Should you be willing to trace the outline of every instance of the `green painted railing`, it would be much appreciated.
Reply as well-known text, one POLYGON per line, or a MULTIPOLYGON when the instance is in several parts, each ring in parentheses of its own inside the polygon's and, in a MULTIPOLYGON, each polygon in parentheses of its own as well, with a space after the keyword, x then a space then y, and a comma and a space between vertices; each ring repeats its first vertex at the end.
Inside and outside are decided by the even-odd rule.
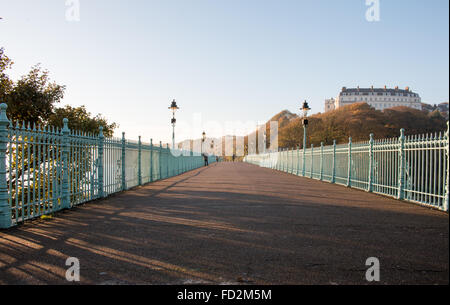
POLYGON ((437 208, 445 211, 449 211, 449 128, 446 132, 426 135, 405 136, 405 130, 401 130, 399 138, 376 140, 370 134, 370 140, 359 143, 353 143, 350 137, 348 144, 336 145, 327 146, 321 145, 319 149, 313 146, 309 149, 286 149, 276 152, 245 156, 244 161, 256 165, 286 172, 292 174, 343 185, 397 198, 437 208))
MULTIPOLYGON (((161 142, 156 147, 150 139, 149 143, 127 140, 124 133, 122 139, 104 137, 101 127, 97 135, 68 129, 68 119, 64 119, 64 128, 32 126, 24 123, 11 124, 6 115, 7 104, 0 104, 0 228, 8 228, 25 221, 94 200, 141 185, 180 174, 204 166, 204 160, 201 154, 184 151, 172 151, 168 146, 163 147, 161 142)), ((210 164, 217 159, 213 156, 209 156, 210 164)))

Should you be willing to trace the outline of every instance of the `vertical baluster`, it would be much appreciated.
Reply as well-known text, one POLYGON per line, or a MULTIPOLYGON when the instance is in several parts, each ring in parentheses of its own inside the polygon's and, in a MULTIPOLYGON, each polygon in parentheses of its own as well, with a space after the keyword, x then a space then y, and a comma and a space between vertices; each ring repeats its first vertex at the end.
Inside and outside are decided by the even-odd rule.
POLYGON ((36 192, 37 184, 36 186, 37 181, 36 168, 36 163, 37 153, 36 148, 38 145, 36 134, 37 133, 36 126, 37 125, 33 124, 32 134, 33 133, 32 139, 33 139, 32 143, 33 148, 32 149, 32 156, 33 160, 32 161, 33 165, 32 169, 33 193, 33 216, 37 216, 36 213, 36 192))
POLYGON ((166 148, 167 148, 166 152, 167 156, 167 178, 171 177, 173 169, 172 168, 172 156, 170 152, 169 143, 167 143, 166 148))
POLYGON ((37 206, 37 212, 38 216, 40 216, 42 212, 41 190, 42 177, 41 174, 41 166, 42 154, 41 156, 42 148, 42 134, 41 129, 39 124, 38 123, 37 132, 37 151, 38 156, 37 161, 37 167, 38 171, 36 177, 37 175, 37 206))
POLYGON ((84 132, 80 131, 79 132, 79 151, 80 151, 79 155, 80 159, 79 158, 80 170, 79 182, 80 186, 80 198, 78 203, 80 204, 84 202, 85 198, 85 162, 86 156, 85 149, 84 132))
POLYGON ((430 182, 430 193, 432 194, 432 198, 431 196, 433 206, 437 206, 437 200, 436 202, 437 196, 436 188, 437 184, 437 176, 436 178, 437 170, 437 162, 436 158, 437 150, 436 143, 438 138, 436 132, 430 144, 431 145, 432 153, 432 178, 430 182))
POLYGON ((414 138, 414 183, 414 200, 417 201, 419 200, 418 195, 419 173, 419 168, 418 157, 419 159, 418 152, 418 135, 415 135, 414 138))
POLYGON ((6 162, 6 153, 9 140, 8 137, 8 127, 10 123, 6 115, 7 105, 3 103, 0 106, 0 228, 9 228, 12 224, 11 207, 9 203, 8 185, 7 181, 6 162))
POLYGON ((26 130, 26 136, 27 148, 26 152, 27 168, 26 172, 27 178, 27 194, 26 198, 27 206, 27 218, 30 218, 31 214, 30 210, 31 210, 32 206, 31 205, 31 195, 30 190, 31 184, 30 180, 31 174, 31 161, 32 163, 31 156, 31 148, 32 144, 31 139, 31 135, 30 124, 28 124, 28 126, 26 130))
POLYGON ((121 187, 122 191, 126 190, 126 160, 125 162, 126 156, 126 147, 125 132, 123 132, 122 135, 122 152, 121 150, 122 156, 122 180, 121 187))
POLYGON ((352 139, 350 136, 349 140, 348 149, 348 168, 347 183, 347 187, 351 187, 351 182, 352 176, 351 178, 352 170, 352 139))
POLYGON ((427 134, 426 135, 424 143, 424 147, 426 156, 425 161, 426 159, 425 165, 425 169, 426 173, 425 177, 424 186, 425 191, 424 192, 424 203, 429 203, 430 198, 429 193, 430 193, 429 186, 429 180, 431 179, 430 174, 431 174, 430 167, 430 154, 431 150, 429 148, 430 136, 431 135, 427 134))
POLYGON ((449 122, 447 122, 447 129, 445 137, 445 141, 444 146, 445 144, 446 158, 446 172, 447 176, 446 180, 445 191, 444 201, 443 210, 448 212, 449 210, 449 200, 450 188, 449 184, 450 176, 450 168, 449 170, 450 165, 450 161, 449 142, 449 138, 450 134, 449 129, 449 122))
POLYGON ((165 153, 166 157, 166 174, 165 178, 169 178, 170 176, 170 160, 171 162, 170 158, 169 149, 169 145, 167 142, 166 147, 165 153))
POLYGON ((68 119, 64 118, 63 121, 63 131, 62 129, 63 137, 63 146, 62 144, 63 150, 63 171, 62 194, 62 209, 70 209, 70 200, 69 177, 69 168, 68 164, 69 160, 69 152, 70 148, 69 137, 70 131, 68 127, 68 119))
MULTIPOLYGON (((25 169, 24 171, 25 165, 25 142, 26 144, 25 137, 25 126, 24 121, 20 130, 21 135, 20 139, 21 161, 21 175, 20 180, 21 202, 21 209, 22 220, 23 222, 26 218, 26 213, 25 192, 24 183, 25 169)), ((16 177, 17 181, 19 181, 18 177, 16 177)))
POLYGON ((324 142, 321 142, 320 163, 320 181, 323 181, 324 169, 324 142))
POLYGON ((162 178, 162 141, 160 141, 159 150, 159 163, 158 161, 159 165, 159 180, 163 179, 162 178))
POLYGON ((141 186, 142 184, 142 170, 141 166, 142 158, 142 147, 141 136, 139 136, 138 145, 138 185, 141 186))
POLYGON ((332 165, 333 163, 332 174, 331 180, 330 182, 334 184, 336 182, 335 178, 336 180, 336 140, 333 140, 333 158, 332 165))
POLYGON ((50 145, 49 143, 50 148, 49 161, 49 178, 50 186, 49 193, 51 193, 51 203, 52 211, 57 211, 59 208, 57 203, 56 192, 56 170, 55 159, 56 161, 55 148, 56 138, 54 126, 52 126, 50 130, 50 145))
POLYGON ((149 168, 150 172, 150 182, 153 182, 153 148, 154 150, 153 145, 153 139, 150 139, 150 170, 149 168))
POLYGON ((97 141, 98 141, 98 196, 99 198, 103 198, 105 197, 104 192, 104 139, 103 128, 101 125, 99 128, 99 133, 97 141))
POLYGON ((82 168, 81 164, 82 160, 81 139, 80 131, 76 131, 75 133, 75 137, 74 139, 76 147, 76 162, 77 166, 76 177, 76 191, 75 189, 76 194, 76 198, 75 203, 78 205, 80 202, 82 197, 82 193, 81 191, 82 187, 81 182, 82 168))
POLYGON ((369 149, 369 165, 368 182, 368 186, 367 190, 368 192, 372 192, 373 190, 373 175, 374 165, 373 167, 374 159, 374 155, 373 151, 374 143, 374 134, 370 134, 369 149))
POLYGON ((44 125, 42 135, 42 160, 43 164, 42 175, 42 194, 43 214, 46 214, 48 210, 47 195, 48 195, 47 190, 47 148, 48 138, 47 129, 44 125))
POLYGON ((404 153, 405 147, 405 129, 401 129, 400 133, 401 133, 399 140, 399 166, 398 173, 399 171, 398 178, 399 178, 398 185, 398 194, 397 198, 400 200, 404 200, 404 195, 405 165, 405 151, 404 153))
POLYGON ((442 151, 442 140, 443 140, 442 136, 442 132, 439 132, 439 136, 437 144, 438 150, 438 161, 437 159, 438 167, 438 171, 437 180, 438 178, 437 185, 437 189, 438 201, 437 203, 439 208, 442 209, 443 207, 444 202, 440 196, 444 195, 445 196, 444 190, 444 186, 442 184, 442 180, 441 178, 443 173, 442 172, 442 156, 443 158, 442 151))
POLYGON ((420 159, 420 163, 419 167, 420 171, 420 181, 419 183, 420 193, 419 201, 422 202, 423 202, 424 197, 423 196, 424 187, 423 189, 424 179, 424 151, 423 147, 424 137, 423 135, 420 135, 419 149, 420 159))

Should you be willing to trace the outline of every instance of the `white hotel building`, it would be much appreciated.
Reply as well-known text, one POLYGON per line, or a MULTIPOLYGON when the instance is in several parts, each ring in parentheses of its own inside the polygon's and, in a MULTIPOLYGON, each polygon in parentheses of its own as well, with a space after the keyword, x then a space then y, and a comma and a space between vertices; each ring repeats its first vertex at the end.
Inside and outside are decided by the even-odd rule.
POLYGON ((337 98, 327 99, 325 102, 325 112, 331 111, 350 104, 361 102, 365 102, 371 106, 378 110, 383 110, 389 108, 400 106, 404 106, 420 110, 422 110, 421 98, 418 94, 411 91, 408 86, 404 90, 397 87, 393 89, 389 89, 385 86, 384 88, 371 88, 348 88, 344 87, 337 98))

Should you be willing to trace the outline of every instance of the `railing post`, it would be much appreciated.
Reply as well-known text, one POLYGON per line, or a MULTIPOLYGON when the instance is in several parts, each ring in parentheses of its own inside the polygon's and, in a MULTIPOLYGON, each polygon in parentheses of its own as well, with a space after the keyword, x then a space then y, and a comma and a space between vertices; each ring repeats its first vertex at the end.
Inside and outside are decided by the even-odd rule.
POLYGON ((104 165, 103 167, 104 159, 104 140, 103 127, 101 126, 99 127, 98 146, 98 176, 98 194, 99 198, 103 198, 104 196, 104 165))
POLYGON ((4 229, 11 227, 12 221, 11 208, 9 204, 9 199, 7 178, 6 165, 6 154, 8 142, 8 129, 9 121, 6 114, 7 105, 3 103, 0 106, 0 228, 4 229))
POLYGON ((163 179, 162 178, 162 141, 160 141, 159 152, 159 180, 163 179))
POLYGON ((396 197, 400 200, 404 200, 404 190, 405 170, 405 155, 404 151, 405 145, 405 129, 401 129, 400 131, 399 146, 399 170, 398 193, 398 197, 396 197))
POLYGON ((139 136, 138 145, 138 184, 139 186, 142 185, 142 167, 141 163, 142 159, 142 143, 141 136, 139 136))
POLYGON ((324 157, 324 144, 325 143, 321 142, 321 152, 320 169, 320 181, 323 181, 323 173, 324 157))
POLYGON ((153 182, 153 139, 150 139, 150 182, 153 182))
POLYGON ((348 149, 348 172, 347 183, 347 187, 351 187, 351 183, 352 163, 352 139, 350 136, 349 140, 348 149))
POLYGON ((374 134, 370 134, 369 149, 369 172, 368 183, 368 187, 367 191, 370 192, 374 191, 373 190, 373 170, 374 156, 373 152, 374 142, 374 134))
MULTIPOLYGON (((302 163, 303 165, 302 172, 302 176, 305 177, 306 173, 306 166, 305 168, 306 164, 306 140, 304 141, 303 150, 303 159, 302 157, 303 161, 302 163)), ((303 129, 305 130, 304 137, 306 137, 306 128, 303 129)))
POLYGON ((68 127, 69 120, 65 117, 63 120, 63 127, 62 132, 63 136, 62 143, 63 141, 62 153, 63 151, 62 160, 63 165, 62 194, 62 209, 70 209, 70 195, 69 172, 69 160, 70 146, 69 137, 70 131, 68 127))
POLYGON ((126 161, 125 163, 126 155, 126 145, 125 132, 123 132, 122 135, 122 178, 122 191, 126 190, 126 161))
POLYGON ((310 177, 312 180, 313 176, 313 172, 314 168, 313 166, 314 156, 314 146, 315 145, 311 144, 311 160, 310 173, 310 177))
POLYGON ((336 180, 335 181, 336 175, 336 140, 333 140, 333 162, 332 177, 330 182, 334 184, 336 180))
POLYGON ((297 145, 297 153, 296 158, 297 162, 295 163, 297 163, 296 174, 298 177, 300 174, 300 147, 301 146, 297 145))
POLYGON ((447 166, 447 176, 445 190, 444 203, 443 210, 448 212, 449 210, 449 200, 450 188, 449 184, 450 176, 450 168, 449 170, 450 165, 450 161, 449 142, 450 131, 449 128, 449 122, 447 122, 447 126, 446 139, 446 145, 445 143, 446 148, 447 166))

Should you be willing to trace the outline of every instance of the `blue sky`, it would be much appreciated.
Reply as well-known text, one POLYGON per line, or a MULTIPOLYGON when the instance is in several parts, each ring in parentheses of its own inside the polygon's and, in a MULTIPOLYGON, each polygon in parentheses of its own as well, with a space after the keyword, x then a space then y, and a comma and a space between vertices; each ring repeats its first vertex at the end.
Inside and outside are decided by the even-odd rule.
POLYGON ((283 109, 295 112, 306 98, 314 112, 323 111, 324 98, 336 97, 341 87, 408 86, 421 95, 425 103, 439 103, 449 100, 449 0, 380 0, 380 22, 368 22, 365 18, 367 7, 364 0, 278 0, 160 0, 80 0, 80 22, 68 22, 65 18, 66 8, 64 0, 0 0, 0 44, 16 63, 10 74, 14 79, 28 72, 31 66, 38 63, 50 71, 52 80, 68 86, 63 104, 84 105, 93 113, 100 113, 121 125, 116 134, 126 131, 127 137, 134 138, 141 135, 168 142, 171 137, 169 106, 171 99, 176 98, 182 110, 178 113, 180 124, 192 122, 194 114, 201 113, 203 121, 215 121, 222 125, 227 121, 265 121, 283 109))

